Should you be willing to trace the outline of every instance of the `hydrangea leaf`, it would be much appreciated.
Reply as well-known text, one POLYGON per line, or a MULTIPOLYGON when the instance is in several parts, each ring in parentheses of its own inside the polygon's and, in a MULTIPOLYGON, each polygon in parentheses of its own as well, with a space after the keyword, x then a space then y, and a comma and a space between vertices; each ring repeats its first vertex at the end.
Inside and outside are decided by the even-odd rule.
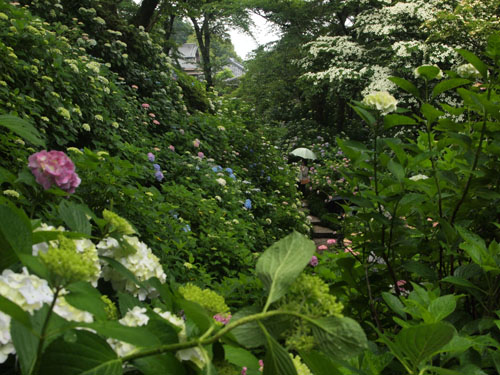
POLYGON ((71 230, 90 236, 91 232, 91 225, 86 215, 84 207, 81 205, 66 201, 62 201, 60 204, 58 209, 59 215, 64 222, 71 230))
POLYGON ((184 366, 176 359, 174 354, 170 353, 164 353, 160 355, 153 356, 137 359, 133 361, 134 366, 140 370, 143 375, 156 375, 160 374, 167 375, 185 375, 186 373, 184 366))
POLYGON ((0 311, 8 315, 13 319, 17 321, 29 329, 31 329, 31 325, 30 318, 29 314, 17 305, 8 299, 0 295, 0 311))
POLYGON ((122 375, 122 363, 116 354, 106 342, 106 341, 95 334, 85 331, 75 331, 76 338, 76 342, 66 342, 64 338, 60 338, 53 342, 46 350, 43 357, 40 372, 41 375, 63 374, 68 375, 122 375))
POLYGON ((367 339, 363 330, 359 324, 351 318, 343 317, 332 317, 314 319, 314 324, 311 325, 316 343, 321 350, 334 358, 345 359, 351 358, 367 348, 367 339))
POLYGON ((261 328, 264 333, 266 337, 266 354, 264 360, 264 370, 263 375, 297 375, 297 372, 288 352, 267 332, 267 331, 262 324, 261 328))
POLYGON ((88 283, 84 282, 72 283, 66 288, 71 292, 63 297, 71 305, 81 310, 87 311, 93 314, 96 318, 106 320, 107 316, 105 309, 106 305, 101 299, 101 295, 98 290, 93 287, 88 283))
POLYGON ((9 115, 0 115, 0 125, 10 130, 22 138, 33 144, 33 145, 45 147, 45 142, 36 128, 32 124, 27 121, 15 116, 9 115))
POLYGON ((24 211, 11 206, 2 204, 0 207, 0 243, 2 251, 2 255, 0 258, 0 269, 6 268, 17 261, 20 254, 27 254, 31 255, 32 249, 32 237, 31 224, 24 211))
POLYGON ((451 79, 443 81, 437 84, 434 88, 432 94, 432 98, 436 98, 440 94, 452 89, 465 85, 471 82, 470 80, 461 78, 453 78, 455 79, 451 79))
POLYGON ((483 79, 486 79, 488 70, 487 65, 485 64, 473 53, 464 49, 457 49, 456 51, 468 62, 474 66, 480 73, 483 79))
POLYGON ((264 310, 267 310, 270 304, 282 297, 287 291, 290 286, 308 264, 315 251, 315 243, 297 232, 293 232, 267 249, 261 256, 258 261, 256 267, 257 275, 262 281, 268 293, 268 298, 264 310))

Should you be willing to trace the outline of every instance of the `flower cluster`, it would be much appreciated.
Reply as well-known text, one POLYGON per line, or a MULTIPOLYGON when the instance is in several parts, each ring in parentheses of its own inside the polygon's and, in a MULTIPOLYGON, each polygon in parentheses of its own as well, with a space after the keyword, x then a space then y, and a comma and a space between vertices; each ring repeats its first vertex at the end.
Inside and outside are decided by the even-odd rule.
POLYGON ((383 115, 396 111, 397 107, 397 101, 390 93, 383 91, 381 92, 376 92, 365 96, 363 100, 363 104, 364 104, 371 108, 379 110, 383 115))
MULTIPOLYGON (((139 282, 145 281, 153 277, 158 278, 163 284, 166 280, 166 275, 161 265, 159 260, 152 252, 150 248, 136 237, 123 236, 124 245, 136 251, 132 254, 126 249, 114 238, 108 237, 101 241, 97 246, 98 251, 100 255, 110 257, 118 261, 135 275, 139 282)), ((102 270, 102 276, 107 281, 111 281, 113 288, 118 291, 127 291, 142 300, 145 300, 147 296, 151 298, 157 295, 156 289, 150 287, 146 289, 123 277, 120 273, 105 265, 102 270)))
MULTIPOLYGON (((132 310, 127 311, 127 312, 123 318, 119 320, 119 323, 125 326, 130 327, 138 327, 146 325, 149 321, 149 317, 145 314, 147 310, 136 305, 132 310)), ((108 344, 112 347, 119 357, 123 357, 135 350, 137 348, 133 345, 113 338, 108 338, 107 340, 108 344)))
MULTIPOLYGON (((154 163, 153 166, 155 172, 154 174, 156 179, 161 182, 164 178, 164 176, 161 170, 161 166, 158 164, 154 163)), ((154 162, 155 160, 155 156, 153 153, 149 152, 147 155, 148 159, 150 162, 154 162)), ((172 149, 175 150, 175 149, 176 148, 172 149)), ((173 147, 175 146, 170 146, 173 147)))
POLYGON ((185 299, 195 302, 199 304, 207 310, 212 313, 217 314, 225 313, 229 312, 229 308, 226 304, 224 298, 213 291, 209 289, 202 289, 197 286, 189 283, 184 285, 179 288, 179 292, 182 294, 185 299))
POLYGON ((80 185, 81 180, 75 172, 75 167, 73 163, 66 154, 60 151, 49 151, 43 150, 30 156, 28 165, 35 177, 37 182, 42 185, 44 189, 48 189, 53 185, 57 186, 68 193, 74 193, 75 189, 80 185))
MULTIPOLYGON (((0 295, 15 303, 24 310, 32 314, 46 303, 50 303, 53 298, 53 293, 46 280, 41 279, 34 275, 30 275, 25 267, 20 274, 8 269, 4 270, 0 276, 0 295)), ((14 354, 15 352, 10 332, 10 324, 11 320, 10 316, 0 312, 0 363, 4 363, 9 354, 14 354)))

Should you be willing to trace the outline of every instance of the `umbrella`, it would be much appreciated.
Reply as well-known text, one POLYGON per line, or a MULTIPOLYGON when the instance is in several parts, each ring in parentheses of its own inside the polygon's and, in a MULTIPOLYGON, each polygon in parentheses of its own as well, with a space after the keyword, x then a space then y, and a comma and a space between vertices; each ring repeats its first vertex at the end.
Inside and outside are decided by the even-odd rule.
POLYGON ((309 159, 313 160, 317 159, 317 158, 313 151, 310 150, 306 148, 298 148, 290 152, 290 154, 295 156, 300 157, 304 159, 309 159))

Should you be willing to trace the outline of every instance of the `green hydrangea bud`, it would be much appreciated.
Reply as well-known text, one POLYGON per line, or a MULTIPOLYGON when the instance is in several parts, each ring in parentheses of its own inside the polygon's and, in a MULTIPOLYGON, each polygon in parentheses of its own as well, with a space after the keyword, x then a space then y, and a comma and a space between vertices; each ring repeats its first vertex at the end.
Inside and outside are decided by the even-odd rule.
POLYGON ((111 211, 105 209, 103 212, 103 218, 107 221, 110 226, 110 232, 112 232, 121 235, 130 235, 135 234, 135 231, 127 220, 121 217, 115 213, 111 211))
POLYGON ((77 252, 76 245, 74 241, 65 237, 61 233, 57 239, 58 243, 51 245, 46 253, 40 253, 38 255, 49 270, 54 278, 54 282, 58 285, 65 285, 79 281, 87 281, 93 278, 95 271, 94 258, 77 252))
POLYGON ((102 294, 101 299, 106 305, 105 310, 105 311, 109 320, 118 320, 119 318, 118 311, 116 306, 113 301, 110 300, 108 296, 102 294))
POLYGON ((185 285, 180 287, 179 291, 185 299, 197 303, 213 314, 224 313, 228 312, 229 308, 226 304, 224 298, 215 292, 209 289, 202 289, 195 285, 189 283, 185 285))

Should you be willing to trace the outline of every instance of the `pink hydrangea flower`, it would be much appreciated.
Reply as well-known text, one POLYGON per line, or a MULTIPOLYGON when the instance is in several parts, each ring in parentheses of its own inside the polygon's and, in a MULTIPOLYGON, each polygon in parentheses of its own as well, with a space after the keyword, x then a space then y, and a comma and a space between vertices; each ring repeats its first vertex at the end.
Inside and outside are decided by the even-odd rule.
POLYGON ((327 250, 329 248, 325 245, 319 245, 317 248, 318 252, 319 251, 327 250))
POLYGON ((149 109, 150 107, 151 106, 147 103, 144 103, 140 106, 142 106, 142 108, 149 109))
POLYGON ((241 375, 247 375, 247 367, 242 367, 241 375))
POLYGON ((35 177, 37 182, 42 185, 44 189, 48 189, 54 184, 63 190, 69 193, 74 193, 75 189, 80 185, 81 180, 75 172, 75 166, 69 157, 64 153, 60 151, 48 151, 44 150, 30 156, 28 160, 28 165, 35 177))
POLYGON ((159 121, 155 119, 154 121, 153 119, 153 124, 156 125, 160 125, 160 122, 159 121))
POLYGON ((214 319, 219 322, 225 325, 228 324, 232 317, 232 315, 230 314, 217 314, 213 316, 214 319))
POLYGON ((312 256, 311 261, 310 259, 309 265, 313 266, 311 267, 316 267, 318 264, 318 258, 316 256, 312 256))
POLYGON ((154 118, 157 116, 153 113, 149 113, 149 116, 153 118, 154 118))
POLYGON ((131 85, 131 89, 132 88, 136 90, 139 88, 137 85, 131 85))
POLYGON ((260 365, 259 370, 261 372, 263 372, 264 366, 264 362, 263 360, 259 360, 259 367, 260 365))
POLYGON ((169 145, 168 147, 171 151, 175 151, 175 147, 173 145, 169 145))
POLYGON ((337 240, 335 239, 328 239, 327 241, 327 245, 335 245, 337 242, 337 240))
POLYGON ((193 142, 193 146, 197 148, 200 146, 200 143, 199 139, 195 139, 193 142))
POLYGON ((204 157, 204 153, 202 152, 198 152, 198 154, 197 154, 199 158, 203 159, 204 157))

